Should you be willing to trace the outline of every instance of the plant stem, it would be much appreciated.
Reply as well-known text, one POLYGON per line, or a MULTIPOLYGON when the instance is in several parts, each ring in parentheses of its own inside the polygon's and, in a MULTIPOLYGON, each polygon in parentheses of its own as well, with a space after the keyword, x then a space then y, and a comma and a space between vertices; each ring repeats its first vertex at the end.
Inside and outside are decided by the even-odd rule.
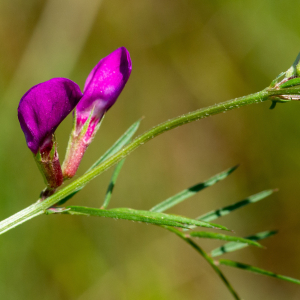
POLYGON ((289 88, 291 89, 273 90, 263 90, 257 93, 245 96, 214 105, 206 108, 200 109, 172 119, 158 125, 138 137, 121 150, 82 176, 43 201, 34 204, 30 206, 10 217, 0 222, 0 234, 5 232, 30 219, 38 215, 43 214, 45 210, 51 207, 70 194, 79 190, 87 184, 91 180, 106 170, 120 161, 141 145, 147 142, 153 138, 165 132, 182 125, 230 110, 244 106, 265 101, 271 96, 278 95, 285 95, 300 94, 299 89, 295 88, 289 88))

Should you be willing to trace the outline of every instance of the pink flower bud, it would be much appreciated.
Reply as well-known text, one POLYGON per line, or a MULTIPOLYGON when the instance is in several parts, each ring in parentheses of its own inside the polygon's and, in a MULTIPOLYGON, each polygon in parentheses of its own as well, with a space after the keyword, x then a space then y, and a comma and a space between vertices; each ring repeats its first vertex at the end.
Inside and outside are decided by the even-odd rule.
POLYGON ((63 174, 65 178, 70 178, 74 176, 78 168, 84 153, 94 137, 99 126, 100 121, 108 109, 114 104, 129 78, 132 69, 130 55, 126 48, 122 47, 116 50, 104 58, 100 60, 98 64, 93 68, 86 81, 82 98, 76 107, 74 116, 75 118, 75 127, 72 131, 66 156, 63 166, 63 174))

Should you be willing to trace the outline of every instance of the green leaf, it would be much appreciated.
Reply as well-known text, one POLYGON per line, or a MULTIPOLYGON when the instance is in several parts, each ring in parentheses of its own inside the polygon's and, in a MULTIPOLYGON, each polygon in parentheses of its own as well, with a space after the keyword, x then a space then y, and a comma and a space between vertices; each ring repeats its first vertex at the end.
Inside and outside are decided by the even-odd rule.
POLYGON ((106 209, 110 201, 111 196, 116 182, 117 178, 124 163, 125 159, 124 159, 120 161, 115 168, 115 169, 111 178, 111 180, 108 187, 104 201, 104 202, 101 208, 104 209, 106 209))
POLYGON ((59 206, 65 204, 65 203, 79 192, 83 187, 79 189, 78 190, 73 192, 61 200, 55 205, 59 206))
POLYGON ((219 264, 237 268, 241 269, 258 274, 264 275, 276 278, 283 280, 300 285, 300 280, 292 278, 287 276, 281 275, 268 271, 255 267, 245 264, 229 260, 221 259, 220 260, 215 262, 215 263, 219 263, 219 264))
MULTIPOLYGON (((248 244, 243 243, 229 242, 220 247, 217 248, 211 251, 211 256, 214 257, 219 256, 226 253, 231 252, 244 248, 248 246, 248 244)), ((251 236, 245 237, 245 239, 256 241, 264 239, 276 234, 279 231, 264 231, 251 236)))
MULTIPOLYGON (((107 150, 87 171, 85 173, 89 172, 107 159, 122 149, 125 145, 129 143, 131 139, 139 127, 140 123, 141 123, 141 119, 140 119, 128 128, 126 132, 114 143, 112 147, 107 150)), ((62 205, 65 203, 80 191, 85 185, 84 184, 81 188, 75 191, 58 202, 57 205, 62 205)))
POLYGON ((235 242, 236 243, 234 244, 239 243, 256 246, 262 248, 262 246, 258 243, 252 240, 239 237, 231 236, 228 235, 211 232, 195 231, 196 232, 192 232, 186 235, 188 237, 192 237, 205 238, 222 240, 235 242))
POLYGON ((228 230, 226 227, 219 225, 196 220, 180 216, 161 213, 152 212, 140 210, 136 210, 127 208, 118 208, 106 210, 107 209, 101 209, 93 208, 78 206, 70 206, 65 208, 69 210, 62 212, 65 214, 79 215, 94 216, 105 217, 117 219, 121 219, 135 221, 144 222, 157 225, 162 225, 173 226, 177 227, 188 228, 192 226, 196 226, 226 230, 228 230))
POLYGON ((172 227, 166 226, 161 226, 163 227, 170 231, 174 233, 186 242, 198 252, 210 265, 226 286, 230 292, 236 300, 241 300, 237 293, 232 286, 225 276, 215 263, 211 257, 199 246, 193 241, 180 231, 172 227))
POLYGON ((294 78, 287 81, 280 85, 280 88, 287 88, 293 86, 299 85, 300 83, 300 78, 298 77, 296 78, 294 78))
POLYGON ((207 222, 211 221, 228 214, 235 210, 240 208, 251 203, 254 203, 259 201, 265 198, 275 192, 277 190, 266 190, 251 196, 234 204, 224 207, 223 208, 211 211, 197 218, 199 220, 205 221, 207 222))
POLYGON ((122 149, 125 145, 129 143, 131 139, 139 127, 140 123, 141 123, 141 119, 140 119, 128 128, 128 130, 114 143, 112 147, 107 150, 88 170, 85 172, 87 173, 96 167, 101 163, 122 149))
POLYGON ((159 212, 163 212, 168 209, 174 206, 190 197, 194 195, 205 188, 213 185, 219 181, 224 179, 234 171, 238 166, 235 166, 223 172, 216 175, 201 183, 199 183, 187 189, 186 189, 171 197, 151 208, 150 211, 159 212))

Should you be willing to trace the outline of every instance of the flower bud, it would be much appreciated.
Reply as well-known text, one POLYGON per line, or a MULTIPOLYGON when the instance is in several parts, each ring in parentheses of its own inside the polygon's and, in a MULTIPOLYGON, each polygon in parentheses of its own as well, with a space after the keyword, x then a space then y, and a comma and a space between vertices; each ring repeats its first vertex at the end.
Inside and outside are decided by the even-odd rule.
POLYGON ((63 174, 65 178, 70 178, 74 176, 78 168, 83 155, 96 133, 99 127, 100 121, 108 109, 114 104, 129 78, 132 69, 130 55, 126 48, 122 47, 117 49, 106 57, 100 60, 98 64, 93 69, 87 78, 84 89, 83 96, 75 109, 74 120, 74 127, 70 137, 68 148, 65 160, 63 164, 63 174))
POLYGON ((61 168, 58 157, 57 146, 54 137, 54 132, 58 126, 63 120, 74 108, 82 96, 79 86, 71 80, 63 78, 54 78, 34 86, 21 98, 18 109, 18 116, 20 124, 25 136, 28 148, 32 151, 48 187, 53 189, 62 184, 63 178, 61 168))
POLYGON ((91 72, 87 78, 84 89, 83 96, 76 108, 76 124, 77 134, 81 131, 83 126, 91 115, 91 120, 89 126, 90 127, 89 134, 92 135, 94 127, 98 124, 106 111, 114 104, 129 78, 132 69, 130 55, 126 48, 122 47, 116 50, 103 59, 101 59, 91 72))

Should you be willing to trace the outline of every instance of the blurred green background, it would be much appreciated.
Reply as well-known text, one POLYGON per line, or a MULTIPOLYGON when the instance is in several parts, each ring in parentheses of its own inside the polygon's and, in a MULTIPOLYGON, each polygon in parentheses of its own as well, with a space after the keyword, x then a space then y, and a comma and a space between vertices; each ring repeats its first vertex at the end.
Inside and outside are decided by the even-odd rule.
MULTIPOLYGON (((164 120, 202 107, 258 91, 266 87, 279 73, 288 69, 300 50, 299 1, 173 0, 0 0, 0 183, 1 220, 35 202, 44 185, 18 123, 17 108, 20 98, 31 86, 54 77, 68 77, 83 87, 86 77, 97 62, 118 47, 124 46, 130 51, 133 65, 131 78, 116 104, 108 113, 93 143, 87 151, 78 173, 82 174, 133 122, 145 115, 139 134, 164 120)), ((299 210, 300 178, 300 103, 292 102, 269 110, 270 103, 249 106, 184 126, 161 136, 140 148, 128 157, 118 180, 110 206, 148 209, 164 199, 233 165, 240 163, 240 167, 230 177, 175 208, 169 212, 195 217, 209 210, 227 205, 267 188, 279 188, 279 192, 263 201, 249 206, 219 220, 220 223, 234 229, 240 237, 271 229, 280 229, 279 234, 263 242, 267 249, 248 248, 225 256, 278 273, 300 278, 299 210)), ((56 215, 39 217, 1 236, 0 257, 0 297, 5 300, 22 299, 132 300, 185 299, 232 299, 231 295, 207 263, 191 248, 178 238, 158 227, 125 221, 106 219, 56 215)), ((299 286, 229 268, 221 267, 244 299, 300 299, 299 286)), ((109 170, 93 181, 69 203, 97 207, 101 205, 112 170, 109 170)), ((63 158, 73 118, 68 117, 57 131, 60 157, 63 158)), ((212 241, 200 240, 200 244, 208 251, 221 243, 212 241)))

